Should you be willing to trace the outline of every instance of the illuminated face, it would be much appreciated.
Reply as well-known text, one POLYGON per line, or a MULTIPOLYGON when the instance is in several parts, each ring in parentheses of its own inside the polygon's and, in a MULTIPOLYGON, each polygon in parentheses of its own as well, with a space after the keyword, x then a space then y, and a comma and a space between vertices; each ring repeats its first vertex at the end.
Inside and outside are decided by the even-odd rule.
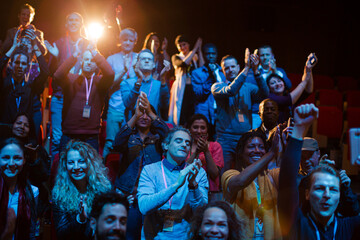
POLYGON ((210 48, 206 48, 204 52, 205 60, 206 62, 211 64, 215 64, 217 59, 217 49, 213 47, 208 47, 210 48))
POLYGON ((310 189, 306 191, 306 199, 309 200, 312 214, 319 220, 324 219, 330 219, 334 213, 339 203, 340 195, 340 181, 337 177, 327 173, 316 172, 312 177, 312 183, 310 189))
POLYGON ((228 221, 226 213, 221 209, 216 207, 212 207, 205 210, 203 218, 201 225, 201 235, 203 239, 219 239, 224 240, 228 239, 229 231, 228 221))
POLYGON ((83 22, 82 18, 79 14, 75 13, 71 13, 67 18, 65 26, 68 31, 72 33, 74 33, 79 32, 83 24, 83 22))
POLYGON ((136 41, 135 36, 127 34, 120 38, 121 49, 126 53, 131 53, 129 52, 133 51, 136 41))
POLYGON ((195 141, 202 137, 207 137, 208 131, 206 122, 202 119, 198 119, 193 122, 190 128, 190 130, 191 134, 195 141))
POLYGON ((153 40, 154 42, 154 48, 155 52, 157 52, 160 46, 160 42, 159 38, 155 35, 153 35, 149 40, 149 49, 151 49, 151 45, 153 40))
POLYGON ((279 78, 275 77, 272 77, 269 81, 269 88, 270 92, 275 94, 277 95, 281 95, 283 94, 285 90, 285 86, 283 81, 279 78))
POLYGON ((28 57, 22 54, 16 54, 14 57, 12 63, 11 61, 11 65, 13 70, 13 75, 16 81, 17 80, 22 80, 26 72, 28 65, 28 57))
POLYGON ((251 164, 256 162, 257 161, 266 153, 264 143, 262 139, 258 137, 255 137, 248 140, 245 145, 243 154, 242 154, 245 161, 248 165, 252 165, 251 164))
POLYGON ((152 71, 155 67, 154 57, 151 53, 147 52, 143 52, 138 56, 139 58, 140 63, 139 67, 141 71, 152 71))
POLYGON ((260 116, 261 120, 265 123, 266 122, 276 123, 278 119, 279 114, 278 107, 276 104, 270 101, 268 101, 263 104, 260 104, 259 109, 260 116))
POLYGON ((1 173, 2 173, 4 177, 11 178, 17 177, 17 176, 21 171, 25 163, 24 155, 22 150, 18 145, 14 144, 7 144, 0 152, 0 165, 1 173))
POLYGON ((136 122, 136 126, 140 129, 149 129, 151 125, 151 119, 145 112, 144 114, 140 116, 140 117, 136 122))
POLYGON ((302 150, 301 155, 301 160, 300 164, 301 170, 307 173, 308 174, 317 166, 319 165, 320 152, 319 150, 315 151, 307 150, 302 150))
POLYGON ((240 66, 239 65, 236 61, 235 59, 226 59, 228 60, 223 61, 221 65, 222 69, 223 72, 225 76, 228 81, 233 81, 237 76, 240 70, 240 66))
POLYGON ((177 47, 178 51, 182 53, 185 56, 189 53, 190 49, 190 44, 187 42, 179 42, 177 45, 177 47))
POLYGON ((24 26, 28 25, 33 21, 34 17, 35 14, 30 12, 30 10, 28 9, 21 9, 21 10, 18 16, 20 24, 20 25, 24 26))
POLYGON ((169 144, 165 144, 165 150, 167 150, 166 155, 167 159, 170 159, 175 161, 178 163, 182 163, 187 157, 190 150, 190 147, 191 139, 190 135, 186 132, 180 130, 176 132, 175 132, 171 139, 169 144))
POLYGON ((264 69, 268 69, 269 67, 270 60, 274 58, 274 56, 272 52, 271 48, 261 48, 260 47, 259 52, 260 63, 264 69))
POLYGON ((79 181, 86 181, 87 177, 88 169, 88 165, 86 159, 83 158, 77 150, 69 150, 67 154, 66 167, 69 175, 72 181, 76 182, 79 181))
POLYGON ((14 123, 12 129, 13 134, 18 137, 23 138, 28 136, 29 134, 30 129, 30 125, 28 119, 25 115, 18 116, 14 123))
POLYGON ((95 71, 97 67, 96 63, 93 61, 93 57, 90 51, 86 51, 83 53, 82 64, 82 68, 83 72, 90 73, 96 72, 95 71))
POLYGON ((125 240, 126 233, 127 219, 127 213, 126 208, 121 204, 115 203, 113 204, 109 203, 104 205, 102 212, 97 221, 93 219, 92 220, 91 228, 95 229, 96 236, 96 240, 109 240, 116 239, 125 240))

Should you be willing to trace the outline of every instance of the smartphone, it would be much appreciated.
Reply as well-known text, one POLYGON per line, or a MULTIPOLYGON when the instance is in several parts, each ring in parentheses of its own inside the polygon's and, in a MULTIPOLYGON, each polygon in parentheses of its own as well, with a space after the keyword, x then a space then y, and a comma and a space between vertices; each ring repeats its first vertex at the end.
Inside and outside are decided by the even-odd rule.
POLYGON ((313 55, 310 59, 310 64, 313 65, 316 63, 316 59, 313 55))
POLYGON ((356 160, 360 154, 360 128, 352 128, 349 130, 350 146, 350 161, 352 165, 354 165, 356 161, 356 160))

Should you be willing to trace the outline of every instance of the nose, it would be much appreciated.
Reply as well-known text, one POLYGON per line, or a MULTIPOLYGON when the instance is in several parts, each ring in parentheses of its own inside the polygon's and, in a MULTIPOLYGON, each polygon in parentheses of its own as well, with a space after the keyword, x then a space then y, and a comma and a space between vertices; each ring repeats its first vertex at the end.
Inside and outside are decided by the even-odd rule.
POLYGON ((218 233, 219 231, 219 229, 217 225, 213 225, 210 230, 211 233, 214 234, 218 233))
POLYGON ((74 169, 79 169, 80 167, 79 168, 79 164, 76 160, 74 164, 74 169))
POLYGON ((324 196, 325 198, 329 198, 330 196, 330 191, 329 187, 326 187, 324 191, 323 197, 324 196))
POLYGON ((121 225, 120 221, 115 221, 113 227, 113 229, 117 229, 117 230, 121 229, 121 225))
POLYGON ((15 164, 14 158, 11 157, 8 165, 12 166, 16 165, 15 164))

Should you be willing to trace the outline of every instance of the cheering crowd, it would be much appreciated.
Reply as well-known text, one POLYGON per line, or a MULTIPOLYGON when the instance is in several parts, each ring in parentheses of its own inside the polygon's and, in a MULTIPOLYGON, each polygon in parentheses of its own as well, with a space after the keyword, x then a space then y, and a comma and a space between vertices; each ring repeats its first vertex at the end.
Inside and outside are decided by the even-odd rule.
MULTIPOLYGON (((351 187, 351 180, 344 170, 337 169, 334 161, 321 156, 317 140, 309 135, 308 130, 320 114, 315 104, 301 104, 314 90, 313 70, 319 59, 311 52, 304 62, 302 81, 294 87, 283 68, 278 67, 271 46, 265 45, 251 51, 247 47, 242 61, 230 55, 222 56, 219 66, 217 47, 214 43, 204 43, 199 37, 193 46, 189 37, 183 34, 176 37, 175 44, 179 52, 171 56, 167 51, 169 41, 153 31, 146 36, 142 50, 137 53, 133 49, 139 42, 137 31, 131 28, 122 28, 118 35, 119 47, 112 51, 100 52, 98 42, 82 35, 83 17, 77 12, 69 13, 65 20, 66 35, 52 43, 44 39, 44 33, 31 24, 36 9, 25 3, 19 10, 19 26, 9 29, 0 46, 0 97, 2 103, 0 107, 0 239, 173 239, 357 239, 360 235, 359 202, 351 187), (43 142, 42 127, 45 113, 43 109, 45 89, 51 89, 49 146, 43 142)), ((360 155, 356 165, 360 167, 360 155)))

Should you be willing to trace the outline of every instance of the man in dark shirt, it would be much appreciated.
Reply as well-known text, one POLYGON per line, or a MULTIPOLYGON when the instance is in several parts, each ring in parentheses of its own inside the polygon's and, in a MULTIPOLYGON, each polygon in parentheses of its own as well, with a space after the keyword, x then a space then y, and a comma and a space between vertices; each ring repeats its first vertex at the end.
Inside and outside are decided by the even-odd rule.
POLYGON ((74 55, 68 58, 59 68, 54 75, 54 81, 62 88, 64 96, 64 103, 62 115, 62 124, 63 134, 60 141, 60 153, 70 139, 78 139, 88 143, 98 150, 99 146, 99 139, 100 118, 106 93, 111 85, 114 78, 114 73, 111 67, 102 55, 96 49, 92 44, 88 44, 88 50, 83 53, 81 62, 82 74, 73 74, 68 71, 77 63, 77 56, 82 52, 78 47, 74 55), (102 75, 96 75, 99 66, 102 75))
POLYGON ((319 111, 313 104, 305 104, 296 108, 294 114, 294 128, 289 140, 286 150, 282 157, 280 175, 278 206, 279 210, 279 218, 284 239, 352 239, 357 236, 360 225, 360 216, 342 218, 337 216, 335 212, 338 206, 340 199, 340 176, 331 166, 319 166, 312 171, 309 176, 310 181, 305 193, 306 200, 309 205, 309 211, 302 211, 299 207, 299 192, 296 179, 301 157, 301 149, 304 136, 313 122, 318 117, 319 111))

